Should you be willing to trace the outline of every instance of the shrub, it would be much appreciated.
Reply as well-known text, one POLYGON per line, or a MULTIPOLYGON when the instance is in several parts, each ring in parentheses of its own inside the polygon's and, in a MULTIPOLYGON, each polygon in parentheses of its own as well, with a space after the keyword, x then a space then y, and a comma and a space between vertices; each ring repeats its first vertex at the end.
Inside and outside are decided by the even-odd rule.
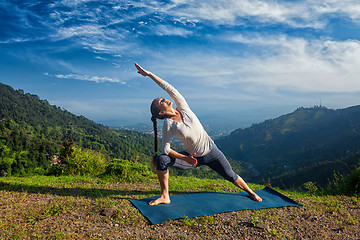
POLYGON ((11 175, 11 167, 12 163, 16 160, 14 158, 6 157, 4 158, 0 158, 0 172, 1 176, 11 175))
POLYGON ((106 160, 104 156, 100 153, 93 150, 87 149, 82 149, 79 147, 74 147, 73 153, 69 156, 65 158, 65 162, 66 162, 64 170, 64 175, 97 175, 105 172, 106 160))
POLYGON ((148 179, 148 177, 152 175, 152 172, 150 172, 147 165, 139 163, 140 162, 132 162, 127 160, 119 159, 114 159, 107 165, 106 170, 106 174, 112 176, 117 177, 121 180, 124 181, 133 182, 144 181, 148 179))
POLYGON ((347 176, 345 177, 344 181, 344 185, 343 190, 346 194, 355 195, 359 196, 360 194, 360 167, 357 168, 347 176))
POLYGON ((312 194, 313 193, 314 193, 318 190, 318 186, 317 188, 316 183, 310 181, 305 183, 304 182, 303 186, 308 192, 312 194))
POLYGON ((49 174, 54 175, 97 175, 101 174, 105 172, 106 163, 106 159, 104 155, 100 153, 90 149, 83 149, 77 146, 71 146, 71 151, 69 151, 69 154, 66 154, 65 157, 60 159, 61 163, 52 165, 49 170, 49 174))

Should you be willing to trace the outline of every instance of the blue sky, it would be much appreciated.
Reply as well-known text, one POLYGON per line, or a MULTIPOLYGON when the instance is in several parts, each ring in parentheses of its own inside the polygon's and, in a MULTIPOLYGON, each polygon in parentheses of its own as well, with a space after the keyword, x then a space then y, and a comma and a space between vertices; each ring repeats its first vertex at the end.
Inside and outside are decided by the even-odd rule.
POLYGON ((310 107, 321 104, 329 108, 343 108, 359 104, 360 94, 360 2, 356 0, 295 0, 283 1, 223 0, 125 1, 121 0, 99 1, 82 0, 32 1, 0 0, 0 82, 36 95, 70 111, 106 125, 125 125, 150 122, 149 104, 155 97, 168 97, 151 80, 138 75, 133 63, 137 62, 146 69, 152 71, 172 84, 186 97, 192 109, 199 117, 201 121, 214 127, 233 129, 279 116, 293 111, 299 107, 310 107))

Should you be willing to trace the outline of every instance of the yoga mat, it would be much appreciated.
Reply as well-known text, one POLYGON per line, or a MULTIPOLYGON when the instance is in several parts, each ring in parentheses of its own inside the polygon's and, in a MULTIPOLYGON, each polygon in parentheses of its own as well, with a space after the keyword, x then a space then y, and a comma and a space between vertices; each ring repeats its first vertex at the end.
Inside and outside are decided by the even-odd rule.
POLYGON ((290 206, 302 206, 302 205, 274 190, 266 186, 264 189, 255 191, 263 200, 262 202, 256 202, 250 199, 247 193, 243 192, 237 193, 225 193, 213 192, 199 193, 180 195, 170 195, 171 204, 162 204, 155 206, 147 205, 150 201, 158 198, 160 196, 156 196, 139 200, 131 199, 132 204, 153 224, 158 224, 173 219, 177 219, 186 217, 190 218, 194 217, 210 215, 221 213, 241 210, 260 209, 290 206))

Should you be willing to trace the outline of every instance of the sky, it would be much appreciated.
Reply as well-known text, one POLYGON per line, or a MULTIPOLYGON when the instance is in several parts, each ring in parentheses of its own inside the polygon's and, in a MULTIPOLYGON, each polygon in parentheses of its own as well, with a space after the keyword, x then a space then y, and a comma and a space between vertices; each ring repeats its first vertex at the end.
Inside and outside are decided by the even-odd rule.
POLYGON ((82 115, 98 123, 110 126, 119 126, 150 122, 149 106, 153 99, 159 97, 169 98, 167 94, 148 78, 139 75, 134 66, 135 62, 169 82, 183 94, 193 111, 203 123, 214 128, 230 130, 246 126, 292 112, 300 107, 324 106, 335 110, 360 104, 360 0, 350 0, 176 0, 169 1, 147 0, 130 1, 118 0, 99 1, 83 0, 59 0, 55 1, 23 0, 0 0, 0 82, 36 95, 52 104, 63 108, 77 115, 82 115))

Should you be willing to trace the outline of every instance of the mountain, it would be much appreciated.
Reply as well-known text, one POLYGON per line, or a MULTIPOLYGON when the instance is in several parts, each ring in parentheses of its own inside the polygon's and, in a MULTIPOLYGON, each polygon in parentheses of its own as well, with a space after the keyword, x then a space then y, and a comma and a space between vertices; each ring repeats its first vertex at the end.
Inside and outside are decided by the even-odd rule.
POLYGON ((153 151, 153 136, 132 131, 112 129, 96 123, 82 116, 77 116, 64 109, 49 104, 46 100, 42 100, 36 95, 26 93, 22 90, 15 90, 9 86, 0 83, 0 171, 4 171, 12 174, 24 174, 39 171, 41 172, 49 166, 51 157, 60 150, 62 142, 66 140, 73 140, 78 145, 84 148, 92 149, 103 153, 112 158, 130 159, 143 162, 148 160, 153 151))
MULTIPOLYGON (((284 186, 298 186, 307 181, 312 181, 323 185, 333 178, 341 174, 345 175, 352 171, 354 164, 360 161, 360 105, 346 109, 334 110, 322 107, 306 108, 300 108, 292 113, 245 128, 233 131, 230 135, 216 140, 217 144, 223 151, 231 163, 234 169, 249 181, 263 183, 270 181, 273 185, 284 186), (247 165, 247 171, 243 169, 247 165)), ((0 174, 5 172, 12 175, 19 175, 45 172, 51 162, 52 157, 59 152, 65 140, 73 140, 78 146, 95 150, 105 154, 109 159, 114 158, 127 159, 142 162, 147 162, 153 151, 153 139, 151 135, 128 130, 113 129, 96 123, 82 116, 77 116, 62 108, 51 105, 45 100, 41 100, 37 95, 26 93, 22 90, 15 90, 9 86, 0 83, 0 174)), ((179 172, 173 171, 177 175, 190 175, 206 177, 217 177, 207 170, 199 168, 194 171, 179 172)))
POLYGON ((268 182, 283 187, 298 186, 308 181, 313 181, 324 187, 334 176, 347 174, 353 169, 353 165, 359 161, 360 143, 360 105, 343 109, 334 110, 323 107, 299 108, 294 112, 258 124, 254 124, 248 128, 235 130, 228 136, 216 140, 217 145, 226 155, 234 159, 245 163, 248 167, 249 171, 245 178, 253 182, 264 183, 268 182))

